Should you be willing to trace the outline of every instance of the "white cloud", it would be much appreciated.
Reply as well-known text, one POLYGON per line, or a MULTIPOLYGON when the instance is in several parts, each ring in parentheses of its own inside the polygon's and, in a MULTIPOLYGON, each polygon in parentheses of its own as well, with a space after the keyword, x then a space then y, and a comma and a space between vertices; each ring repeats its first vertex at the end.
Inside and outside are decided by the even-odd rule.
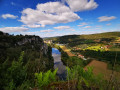
POLYGON ((31 32, 20 32, 21 34, 26 35, 37 35, 41 37, 46 37, 54 36, 53 33, 54 30, 47 29, 49 30, 43 30, 31 32), (45 32, 46 32, 46 33, 45 34, 45 32), (52 32, 52 33, 51 34, 51 32, 52 32), (50 35, 51 36, 49 36, 49 35, 50 35))
POLYGON ((21 25, 24 27, 36 28, 42 27, 40 26, 42 25, 36 25, 38 24, 34 25, 35 24, 31 25, 21 25))
POLYGON ((109 23, 105 25, 109 26, 112 25, 110 24, 112 23, 109 23))
POLYGON ((12 19, 17 19, 15 18, 19 17, 11 14, 3 14, 1 17, 5 19, 9 18, 12 19))
POLYGON ((25 35, 37 35, 35 34, 39 33, 39 31, 34 31, 36 32, 20 32, 20 34, 25 35))
POLYGON ((84 23, 79 23, 81 24, 77 26, 82 26, 89 25, 87 23, 83 22, 84 23))
POLYGON ((56 31, 54 30, 49 29, 47 30, 43 30, 31 32, 20 32, 20 34, 27 35, 37 35, 41 37, 49 37, 60 36, 67 35, 68 31, 69 33, 73 34, 73 30, 75 33, 75 30, 71 28, 70 29, 66 29, 65 33, 54 32, 56 31), (72 32, 70 32, 70 31, 71 31, 72 32))
POLYGON ((46 30, 42 30, 39 32, 53 32, 55 30, 51 30, 50 29, 46 30))
POLYGON ((100 16, 102 17, 98 17, 99 21, 99 22, 108 21, 115 19, 117 18, 114 16, 109 16, 111 17, 105 16, 100 16))
POLYGON ((86 26, 83 28, 91 28, 91 26, 86 26))
POLYGON ((7 33, 20 32, 30 30, 28 28, 22 27, 2 27, 4 28, 0 28, 0 31, 7 32, 7 33))
POLYGON ((63 30, 71 31, 75 31, 75 29, 74 29, 69 26, 57 26, 59 27, 54 27, 54 29, 63 30))
POLYGON ((23 10, 22 13, 21 19, 20 21, 29 26, 30 25, 37 25, 35 24, 42 26, 40 27, 44 27, 46 25, 50 25, 58 23, 65 23, 74 21, 80 19, 80 18, 76 13, 72 12, 70 8, 59 2, 47 2, 49 3, 39 4, 38 4, 36 9, 34 9, 28 8, 23 10))
POLYGON ((70 29, 70 26, 57 26, 59 27, 54 27, 54 29, 70 29))
POLYGON ((66 0, 66 2, 67 2, 69 6, 72 10, 73 11, 77 12, 78 11, 83 11, 96 9, 98 6, 98 4, 93 0, 66 0))

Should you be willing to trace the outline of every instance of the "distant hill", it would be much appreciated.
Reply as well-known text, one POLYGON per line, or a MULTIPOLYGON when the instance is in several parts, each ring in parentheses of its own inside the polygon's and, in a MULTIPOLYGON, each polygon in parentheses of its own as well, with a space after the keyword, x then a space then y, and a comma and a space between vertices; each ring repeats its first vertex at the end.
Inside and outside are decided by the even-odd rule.
POLYGON ((91 43, 95 41, 93 40, 98 40, 105 41, 103 40, 107 41, 111 41, 118 37, 120 37, 120 32, 108 32, 104 33, 95 34, 83 35, 67 35, 59 37, 55 37, 47 38, 47 40, 53 40, 53 42, 57 42, 58 44, 58 42, 64 44, 68 44, 66 43, 70 44, 74 44, 78 45, 76 44, 87 43, 91 43))

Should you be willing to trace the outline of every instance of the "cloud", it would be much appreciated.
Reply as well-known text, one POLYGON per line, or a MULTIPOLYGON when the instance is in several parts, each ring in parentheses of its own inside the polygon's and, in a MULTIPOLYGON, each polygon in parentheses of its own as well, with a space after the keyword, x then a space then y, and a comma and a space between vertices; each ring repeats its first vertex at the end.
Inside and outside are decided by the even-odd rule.
POLYGON ((39 32, 53 32, 55 30, 51 30, 50 29, 46 30, 42 30, 39 32))
POLYGON ((73 11, 77 12, 78 11, 84 11, 96 9, 98 6, 98 4, 93 0, 66 0, 67 3, 72 10, 73 11))
POLYGON ((20 33, 20 34, 27 35, 37 35, 41 37, 49 37, 54 36, 54 30, 47 29, 49 30, 43 30, 31 32, 23 32, 25 31, 21 32, 20 33), (52 33, 51 34, 51 32, 52 32, 52 33))
POLYGON ((35 35, 41 32, 37 31, 34 31, 36 32, 20 32, 20 34, 25 35, 35 35))
POLYGON ((36 28, 38 28, 42 26, 40 25, 36 25, 32 24, 34 25, 21 25, 24 27, 36 28))
POLYGON ((59 27, 54 27, 54 29, 70 29, 70 26, 57 26, 59 27))
POLYGON ((20 32, 20 34, 27 35, 37 35, 41 37, 49 37, 60 36, 67 35, 68 32, 72 34, 74 32, 72 31, 76 31, 74 29, 70 28, 71 29, 66 29, 65 33, 59 33, 54 31, 56 30, 50 30, 52 29, 44 30, 36 31, 32 32, 34 31, 30 32, 20 32), (71 31, 73 32, 70 32, 71 31))
POLYGON ((19 32, 30 30, 28 28, 22 27, 3 27, 5 28, 0 28, 0 32, 1 31, 8 33, 19 32))
POLYGON ((91 28, 91 26, 86 26, 83 28, 91 28))
POLYGON ((1 17, 4 19, 10 18, 11 19, 15 19, 19 16, 15 16, 11 14, 3 14, 1 17))
POLYGON ((59 27, 54 27, 54 29, 64 30, 71 31, 75 31, 75 29, 74 29, 69 26, 57 26, 59 27))
POLYGON ((98 17, 99 21, 99 22, 108 21, 115 19, 117 18, 114 16, 109 16, 111 17, 105 16, 100 16, 102 17, 98 17))
POLYGON ((110 24, 112 23, 109 23, 105 25, 109 26, 112 25, 110 24))
POLYGON ((84 22, 79 25, 77 26, 83 26, 88 25, 88 24, 84 22))
POLYGON ((47 30, 43 30, 31 32, 21 32, 19 33, 26 35, 24 34, 31 35, 40 35, 41 33, 48 32, 53 32, 55 30, 51 30, 49 29, 47 30))
POLYGON ((39 4, 38 4, 36 9, 34 9, 28 8, 23 10, 22 13, 21 19, 20 21, 29 26, 32 25, 36 25, 36 24, 41 26, 42 27, 46 26, 47 25, 52 25, 58 23, 65 23, 72 22, 76 20, 81 19, 76 13, 72 12, 70 8, 59 2, 47 2, 49 3, 39 4))

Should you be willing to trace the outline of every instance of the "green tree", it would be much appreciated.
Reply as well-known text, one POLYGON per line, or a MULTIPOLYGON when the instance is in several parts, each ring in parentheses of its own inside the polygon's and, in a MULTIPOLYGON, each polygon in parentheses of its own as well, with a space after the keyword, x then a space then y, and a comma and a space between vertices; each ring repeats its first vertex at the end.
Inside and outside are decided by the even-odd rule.
POLYGON ((20 58, 19 56, 19 60, 17 61, 13 61, 11 66, 12 67, 8 68, 9 80, 9 81, 13 81, 9 83, 7 84, 10 85, 14 84, 15 86, 16 87, 22 84, 26 79, 26 77, 27 75, 25 66, 23 66, 23 60, 24 52, 22 52, 20 58))

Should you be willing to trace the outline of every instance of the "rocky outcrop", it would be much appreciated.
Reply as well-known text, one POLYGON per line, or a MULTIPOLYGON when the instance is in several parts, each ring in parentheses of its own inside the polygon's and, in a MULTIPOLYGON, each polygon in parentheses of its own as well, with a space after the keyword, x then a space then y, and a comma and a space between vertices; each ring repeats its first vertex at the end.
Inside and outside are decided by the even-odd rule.
POLYGON ((27 36, 23 37, 20 41, 17 42, 18 45, 22 45, 28 43, 33 44, 37 44, 35 43, 39 44, 44 42, 43 41, 39 36, 27 36))
POLYGON ((16 45, 20 45, 19 46, 23 45, 28 44, 28 43, 32 45, 32 48, 36 47, 33 45, 37 45, 38 46, 41 53, 46 55, 48 51, 48 47, 46 43, 43 42, 43 39, 38 36, 28 36, 30 37, 26 36, 19 41, 17 41, 16 45))
POLYGON ((46 43, 44 43, 43 48, 43 53, 46 55, 48 51, 48 47, 46 43))
MULTIPOLYGON (((15 35, 17 36, 7 34, 7 33, 0 32, 0 39, 1 37, 0 44, 1 50, 5 51, 5 50, 9 49, 8 48, 16 50, 15 49, 15 48, 19 48, 20 50, 18 51, 27 51, 32 50, 31 52, 31 54, 33 50, 34 53, 34 51, 38 53, 36 54, 39 55, 41 59, 43 56, 44 55, 49 56, 47 55, 49 51, 48 48, 47 44, 44 43, 43 39, 38 36, 32 35, 24 35, 26 36, 22 35, 15 35)), ((1 53, 1 58, 3 56, 1 53)), ((11 53, 11 50, 10 51, 11 53)))

